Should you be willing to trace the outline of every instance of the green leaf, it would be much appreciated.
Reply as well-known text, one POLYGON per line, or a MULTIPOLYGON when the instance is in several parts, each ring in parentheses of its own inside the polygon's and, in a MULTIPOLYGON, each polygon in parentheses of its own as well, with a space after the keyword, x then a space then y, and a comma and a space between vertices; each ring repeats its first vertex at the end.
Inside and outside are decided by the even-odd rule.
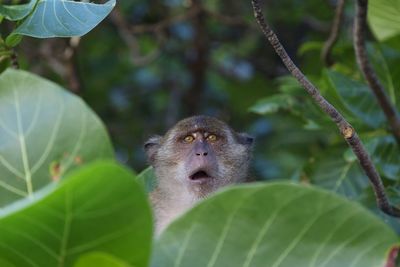
POLYGON ((395 103, 396 101, 396 89, 394 85, 393 78, 391 72, 391 68, 389 68, 388 63, 383 54, 386 48, 387 52, 391 53, 390 57, 394 58, 399 56, 397 51, 393 50, 389 51, 389 49, 382 45, 382 46, 367 46, 369 58, 379 79, 381 82, 392 102, 395 103))
POLYGON ((306 165, 306 175, 311 182, 313 184, 337 193, 351 199, 357 199, 364 190, 370 186, 368 179, 362 170, 356 158, 351 150, 343 156, 343 151, 345 151, 347 147, 338 146, 340 147, 331 147, 329 153, 323 151, 315 155, 315 159, 306 165))
POLYGON ((64 90, 55 84, 30 73, 16 70, 9 69, 0 75, 0 207, 18 199, 30 195, 35 191, 50 183, 63 177, 66 172, 84 163, 101 158, 113 158, 113 150, 107 133, 98 117, 93 113, 81 99, 64 90))
POLYGON ((42 267, 71 266, 83 255, 87 253, 100 251, 135 266, 147 266, 150 252, 152 225, 151 213, 147 198, 140 185, 135 182, 135 177, 127 170, 112 162, 98 162, 84 167, 72 173, 48 194, 44 194, 33 201, 24 200, 13 209, 0 215, 0 259, 19 267, 38 266, 42 267))
POLYGON ((9 35, 8 35, 5 41, 7 47, 14 47, 18 45, 21 41, 23 36, 18 34, 11 34, 9 35))
POLYGON ((327 76, 333 89, 337 92, 341 102, 345 107, 349 111, 357 118, 361 119, 364 123, 373 128, 379 128, 385 125, 386 121, 385 117, 378 104, 376 99, 367 85, 357 81, 353 80, 342 74, 337 72, 331 71, 326 71, 327 76))
POLYGON ((145 191, 149 193, 150 192, 154 190, 157 185, 157 182, 153 167, 148 167, 139 174, 138 173, 137 180, 143 187, 144 187, 145 191))
POLYGON ((399 241, 396 234, 380 220, 357 203, 351 202, 331 193, 311 187, 284 183, 246 185, 226 190, 206 200, 170 225, 157 241, 153 259, 152 266, 187 266, 194 267, 215 266, 246 267, 251 266, 288 267, 333 266, 372 267, 383 266, 389 249, 399 241))
POLYGON ((80 2, 65 0, 39 0, 39 1, 35 9, 14 32, 15 33, 39 38, 60 37, 82 36, 91 30, 105 18, 109 14, 116 4, 116 0, 110 0, 103 4, 97 4, 85 2, 80 2))
POLYGON ((124 262, 117 258, 111 255, 105 253, 99 252, 95 252, 93 253, 89 253, 84 255, 80 257, 76 264, 75 263, 74 267, 92 267, 90 266, 97 267, 130 267, 128 263, 124 262))
POLYGON ((277 94, 279 95, 274 95, 270 97, 265 98, 258 101, 250 108, 250 111, 261 115, 275 113, 280 110, 282 109, 286 110, 293 106, 294 102, 294 101, 290 95, 284 94, 277 94))
POLYGON ((16 267, 16 266, 8 262, 3 259, 0 258, 0 266, 5 267, 16 267))
MULTIPOLYGON (((385 136, 381 136, 370 138, 365 141, 365 146, 379 172, 387 178, 392 179, 390 180, 398 181, 400 177, 400 149, 395 139, 390 135, 385 136)), ((350 149, 348 149, 345 154, 347 158, 355 161, 356 159, 354 155, 350 149)))
POLYGON ((400 2, 397 0, 370 0, 368 7, 368 21, 372 31, 375 36, 378 40, 383 41, 400 34, 400 2))
POLYGON ((322 49, 324 45, 324 43, 322 42, 313 41, 310 41, 303 43, 300 47, 298 51, 298 55, 302 56, 309 52, 315 51, 320 52, 322 49))
POLYGON ((4 16, 5 18, 9 20, 14 21, 20 20, 24 18, 34 9, 35 5, 38 0, 31 0, 29 3, 20 5, 0 5, 0 15, 4 16))

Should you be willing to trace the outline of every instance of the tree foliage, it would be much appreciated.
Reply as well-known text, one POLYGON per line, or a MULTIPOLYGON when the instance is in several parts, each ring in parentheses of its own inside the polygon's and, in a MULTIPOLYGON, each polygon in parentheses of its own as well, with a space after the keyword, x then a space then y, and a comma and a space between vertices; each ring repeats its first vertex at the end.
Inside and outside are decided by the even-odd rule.
MULTIPOLYGON (((399 219, 385 214, 377 208, 372 188, 352 151, 348 148, 334 125, 293 78, 287 75, 269 47, 264 43, 253 16, 250 2, 212 1, 156 1, 152 4, 141 0, 119 2, 106 21, 92 31, 114 8, 116 0, 94 3, 64 0, 32 0, 26 3, 0 4, 2 23, 0 46, 1 75, 0 80, 0 265, 8 267, 41 266, 113 266, 117 267, 144 266, 393 266, 398 250, 399 219), (146 193, 152 190, 157 182, 150 167, 138 175, 121 166, 121 162, 140 170, 144 168, 144 155, 139 147, 146 135, 164 130, 179 117, 196 113, 206 113, 230 120, 235 128, 248 128, 258 139, 254 160, 254 175, 261 180, 280 180, 274 182, 249 184, 226 189, 208 198, 177 220, 157 240, 152 237, 152 219, 146 193), (70 39, 31 39, 24 35, 41 38, 66 37, 70 39), (28 70, 6 69, 11 66, 28 70)), ((381 106, 357 65, 349 30, 355 9, 349 3, 345 3, 336 43, 331 52, 332 65, 319 58, 334 13, 333 7, 316 0, 305 1, 300 6, 293 1, 285 0, 274 3, 265 3, 264 12, 288 51, 309 79, 319 87, 322 94, 356 129, 383 181, 384 189, 392 203, 399 204, 400 147, 381 106)), ((396 0, 390 9, 385 1, 371 0, 368 4, 368 23, 372 33, 366 46, 371 65, 395 109, 399 109, 400 36, 396 0)))

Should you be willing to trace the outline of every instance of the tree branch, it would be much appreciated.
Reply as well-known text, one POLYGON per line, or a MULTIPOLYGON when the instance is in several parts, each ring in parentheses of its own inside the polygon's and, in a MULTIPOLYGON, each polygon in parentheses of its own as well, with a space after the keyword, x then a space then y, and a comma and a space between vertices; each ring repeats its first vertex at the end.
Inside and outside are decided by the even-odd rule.
POLYGON ((339 0, 339 1, 336 8, 334 21, 333 22, 329 38, 327 40, 325 43, 321 53, 321 58, 325 64, 328 67, 334 64, 331 53, 333 47, 337 41, 340 29, 343 19, 343 13, 345 4, 345 0, 339 0))
POLYGON ((176 23, 188 20, 197 16, 202 10, 201 8, 196 7, 194 8, 189 8, 187 12, 173 17, 167 18, 166 19, 161 21, 154 24, 144 24, 134 25, 130 26, 132 33, 137 34, 153 32, 159 32, 166 29, 167 28, 176 23))
MULTIPOLYGON (((131 53, 131 59, 133 64, 140 66, 146 65, 154 60, 158 57, 160 53, 160 49, 156 49, 146 55, 142 55, 141 53, 139 44, 132 31, 132 30, 117 6, 111 13, 109 17, 116 27, 121 38, 129 48, 131 53)), ((161 43, 163 39, 160 31, 154 31, 157 33, 158 41, 161 43)))
POLYGON ((355 52, 358 64, 370 88, 375 95, 389 123, 392 132, 397 141, 398 144, 400 144, 400 118, 394 106, 391 102, 387 95, 372 66, 369 61, 366 49, 365 41, 366 23, 368 0, 356 0, 356 15, 354 23, 354 42, 355 52))
POLYGON ((400 217, 400 209, 390 205, 389 201, 385 193, 384 187, 380 177, 367 152, 364 147, 355 130, 335 108, 321 95, 319 91, 307 78, 293 62, 287 53, 276 35, 266 23, 258 0, 252 0, 252 3, 255 17, 263 33, 278 55, 286 67, 291 73, 311 96, 324 112, 328 114, 331 119, 336 123, 342 135, 357 157, 362 167, 369 179, 373 187, 377 202, 378 207, 384 212, 395 217, 400 217))

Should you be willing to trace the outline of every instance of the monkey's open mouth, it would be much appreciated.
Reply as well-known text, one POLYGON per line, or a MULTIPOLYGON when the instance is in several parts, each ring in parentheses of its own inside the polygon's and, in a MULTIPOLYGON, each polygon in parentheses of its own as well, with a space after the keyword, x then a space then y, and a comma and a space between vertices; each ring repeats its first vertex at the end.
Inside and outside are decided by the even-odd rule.
POLYGON ((200 170, 189 176, 190 180, 195 181, 204 181, 212 178, 208 173, 202 170, 200 170))

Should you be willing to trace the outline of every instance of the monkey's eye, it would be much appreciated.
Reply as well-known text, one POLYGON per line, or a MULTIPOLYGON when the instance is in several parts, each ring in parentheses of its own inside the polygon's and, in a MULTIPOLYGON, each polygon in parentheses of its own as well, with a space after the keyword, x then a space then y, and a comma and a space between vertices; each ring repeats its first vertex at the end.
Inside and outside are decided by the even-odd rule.
POLYGON ((217 136, 214 134, 210 134, 209 136, 208 134, 207 140, 212 142, 217 140, 217 136))
POLYGON ((194 137, 191 135, 189 135, 184 138, 184 142, 189 143, 193 142, 194 141, 194 137))

